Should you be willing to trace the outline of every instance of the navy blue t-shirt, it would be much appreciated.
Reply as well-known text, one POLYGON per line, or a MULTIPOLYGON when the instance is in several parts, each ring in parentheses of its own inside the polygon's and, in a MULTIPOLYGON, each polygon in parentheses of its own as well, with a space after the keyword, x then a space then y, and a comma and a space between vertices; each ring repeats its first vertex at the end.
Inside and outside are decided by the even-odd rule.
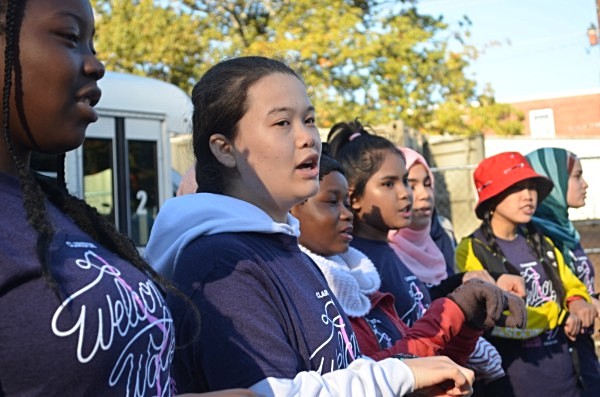
POLYGON ((583 282, 586 287, 589 294, 594 294, 595 290, 595 271, 594 267, 589 258, 585 252, 581 244, 578 244, 573 251, 570 251, 572 262, 571 268, 573 269, 576 276, 583 282))
POLYGON ((198 392, 240 387, 247 388, 268 377, 293 379, 300 371, 316 371, 322 374, 347 367, 360 354, 357 341, 346 316, 339 310, 340 306, 314 262, 299 249, 296 237, 280 234, 246 233, 223 233, 198 238, 184 248, 175 267, 174 281, 193 301, 201 315, 199 328, 189 304, 174 296, 168 299, 174 315, 178 345, 185 345, 175 353, 174 374, 179 393, 198 392))
POLYGON ((365 320, 373 332, 373 333, 377 340, 381 350, 389 349, 398 341, 402 339, 402 334, 398 328, 390 319, 389 315, 383 312, 379 306, 375 306, 364 317, 365 320))
POLYGON ((35 250, 37 234, 27 222, 18 181, 0 173, 0 242, 0 354, 0 395, 15 396, 69 395, 74 396, 170 396, 173 390, 169 369, 174 350, 174 335, 171 316, 160 291, 146 275, 95 242, 54 206, 47 204, 48 212, 56 234, 51 244, 50 266, 59 285, 61 302, 42 277, 40 265, 35 250))
MULTIPOLYGON (((489 339, 495 346, 502 357, 504 367, 515 396, 520 397, 536 396, 548 396, 575 397, 580 395, 576 385, 576 378, 567 340, 562 327, 558 327, 543 333, 536 337, 524 340, 518 340, 493 337, 489 339)), ((526 304, 531 307, 538 307, 548 300, 557 301, 557 293, 543 266, 539 262, 527 242, 524 236, 518 235, 516 239, 510 241, 496 238, 497 243, 507 259, 519 272, 525 281, 526 289, 526 304)))
POLYGON ((355 236, 351 243, 352 246, 362 252, 369 257, 379 272, 381 279, 380 291, 392 293, 395 299, 395 308, 400 318, 410 327, 414 324, 414 322, 422 317, 431 303, 431 300, 427 286, 422 282, 410 271, 393 250, 386 242, 366 239, 355 236))

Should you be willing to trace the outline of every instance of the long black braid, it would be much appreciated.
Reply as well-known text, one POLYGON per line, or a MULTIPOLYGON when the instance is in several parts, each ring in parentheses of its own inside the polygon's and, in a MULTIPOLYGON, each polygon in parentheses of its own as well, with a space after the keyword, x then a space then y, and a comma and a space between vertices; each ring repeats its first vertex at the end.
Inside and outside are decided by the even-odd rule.
MULTIPOLYGON (((553 287, 557 294, 557 302, 562 304, 566 293, 556 265, 556 261, 552 261, 548 256, 547 251, 552 250, 550 244, 546 243, 545 238, 535 227, 532 222, 528 222, 524 228, 519 228, 526 238, 527 243, 535 257, 543 267, 548 278, 552 281, 553 287)), ((507 272, 511 274, 520 274, 516 266, 508 261, 498 244, 491 228, 491 219, 492 209, 484 212, 483 220, 480 229, 490 249, 494 255, 501 260, 507 272)))
POLYGON ((530 221, 526 225, 524 232, 528 243, 541 263, 546 273, 553 283, 554 288, 557 293, 557 299, 560 304, 566 296, 566 292, 560 276, 554 249, 547 241, 544 235, 536 228, 534 224, 530 221), (547 254, 550 253, 551 257, 547 254))
MULTIPOLYGON (((19 59, 18 39, 25 5, 25 1, 8 1, 6 5, 4 26, 5 42, 5 53, 3 101, 2 111, 3 117, 3 136, 8 150, 16 167, 23 194, 23 202, 28 221, 38 234, 36 246, 36 252, 41 264, 42 273, 51 289, 58 292, 58 285, 52 274, 49 264, 49 247, 54 231, 47 215, 44 199, 44 194, 26 166, 16 154, 10 134, 10 100, 13 82, 12 77, 15 70, 15 61, 19 59)), ((15 80, 18 85, 20 76, 15 73, 15 80)))
POLYGON ((506 258, 498 244, 492 229, 491 226, 491 211, 485 211, 480 229, 482 233, 489 248, 494 256, 501 260, 504 270, 511 274, 520 274, 517 268, 511 263, 506 258))
MULTIPOLYGON (((199 313, 187 296, 182 293, 144 261, 133 241, 118 231, 115 226, 84 201, 68 193, 65 186, 64 167, 64 154, 58 155, 58 182, 52 179, 30 171, 16 154, 9 131, 10 102, 13 70, 15 73, 15 79, 17 86, 20 81, 20 68, 14 66, 20 57, 17 44, 26 0, 8 0, 4 9, 5 17, 4 33, 5 37, 5 68, 2 112, 3 116, 3 133, 5 142, 15 164, 23 194, 23 204, 26 211, 28 221, 38 234, 36 248, 37 255, 40 261, 42 274, 50 288, 60 297, 59 286, 51 271, 50 251, 49 247, 54 235, 54 230, 48 216, 45 203, 46 198, 75 222, 77 226, 105 247, 129 262, 153 279, 157 284, 188 302, 198 322, 200 321, 199 313)), ((21 112, 22 107, 17 103, 17 108, 21 112)), ((24 120, 24 114, 19 117, 24 120)))

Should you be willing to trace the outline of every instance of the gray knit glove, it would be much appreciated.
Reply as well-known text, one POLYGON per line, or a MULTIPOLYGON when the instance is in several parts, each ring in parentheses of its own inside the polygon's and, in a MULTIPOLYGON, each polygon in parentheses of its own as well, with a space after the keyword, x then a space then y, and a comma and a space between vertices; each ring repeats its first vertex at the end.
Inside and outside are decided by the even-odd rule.
POLYGON ((466 323, 470 326, 477 329, 489 329, 496 325, 500 326, 522 328, 526 325, 526 309, 524 301, 520 298, 510 293, 503 291, 493 284, 477 279, 471 279, 464 283, 447 296, 456 303, 465 315, 466 323), (502 314, 504 310, 509 310, 510 314, 506 315, 502 314))

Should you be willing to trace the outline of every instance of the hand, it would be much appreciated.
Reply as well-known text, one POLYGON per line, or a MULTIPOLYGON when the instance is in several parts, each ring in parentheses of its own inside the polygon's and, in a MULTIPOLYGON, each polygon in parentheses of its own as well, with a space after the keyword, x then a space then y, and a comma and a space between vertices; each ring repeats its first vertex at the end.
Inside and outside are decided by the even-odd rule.
POLYGON ((564 329, 565 334, 570 341, 574 341, 581 331, 581 320, 574 313, 570 313, 567 318, 565 322, 564 329))
POLYGON ((512 294, 504 292, 495 285, 483 281, 479 279, 473 279, 464 283, 447 296, 454 301, 464 313, 467 324, 472 327, 478 329, 486 329, 494 327, 496 324, 502 326, 523 328, 526 324, 526 309, 524 301, 512 294), (509 315, 503 315, 503 310, 509 310, 509 315))
POLYGON ((509 311, 510 315, 501 314, 500 319, 496 321, 496 325, 504 327, 513 328, 525 328, 527 324, 527 310, 526 306, 525 301, 521 298, 512 293, 505 293, 504 294, 507 300, 504 309, 509 311))
POLYGON ((594 320, 598 313, 596 307, 592 304, 582 299, 572 300, 568 305, 568 309, 571 314, 575 314, 581 321, 581 327, 586 328, 594 325, 594 320))
POLYGON ((433 356, 429 357, 402 360, 412 370, 415 380, 415 391, 406 396, 468 396, 472 394, 472 386, 474 379, 474 372, 455 363, 447 357, 443 356, 433 356))
POLYGON ((525 283, 524 278, 518 275, 508 274, 502 274, 495 282, 498 287, 505 291, 510 292, 516 295, 521 298, 525 298, 526 294, 525 283))
POLYGON ((595 307, 598 314, 597 317, 600 317, 600 300, 596 298, 592 297, 591 299, 592 303, 595 307))
POLYGON ((480 279, 487 282, 494 284, 496 282, 490 274, 485 270, 478 270, 474 271, 469 271, 464 273, 463 275, 462 282, 464 283, 470 280, 475 279, 480 279))

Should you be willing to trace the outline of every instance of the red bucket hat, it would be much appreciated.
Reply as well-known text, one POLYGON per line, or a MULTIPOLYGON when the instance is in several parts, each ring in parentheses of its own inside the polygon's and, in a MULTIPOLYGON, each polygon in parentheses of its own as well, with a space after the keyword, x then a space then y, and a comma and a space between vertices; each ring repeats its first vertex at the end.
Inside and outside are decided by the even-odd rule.
POLYGON ((535 180, 536 189, 538 192, 538 204, 550 193, 554 186, 551 180, 535 172, 525 157, 521 154, 517 152, 504 152, 487 158, 480 162, 474 173, 474 180, 479 199, 475 209, 476 214, 479 219, 483 219, 486 207, 481 205, 494 197, 500 194, 513 185, 519 182, 531 179, 535 180))

